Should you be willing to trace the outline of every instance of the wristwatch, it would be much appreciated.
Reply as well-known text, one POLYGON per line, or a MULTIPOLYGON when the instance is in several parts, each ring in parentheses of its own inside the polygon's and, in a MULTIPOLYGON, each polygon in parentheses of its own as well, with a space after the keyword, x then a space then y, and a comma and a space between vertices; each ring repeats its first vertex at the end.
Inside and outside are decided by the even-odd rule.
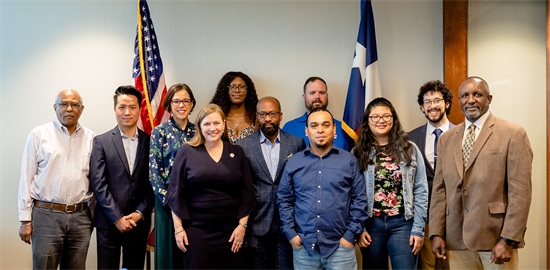
POLYGON ((515 240, 508 239, 504 237, 501 238, 506 242, 507 245, 512 246, 515 244, 520 243, 517 241, 513 241, 515 240))

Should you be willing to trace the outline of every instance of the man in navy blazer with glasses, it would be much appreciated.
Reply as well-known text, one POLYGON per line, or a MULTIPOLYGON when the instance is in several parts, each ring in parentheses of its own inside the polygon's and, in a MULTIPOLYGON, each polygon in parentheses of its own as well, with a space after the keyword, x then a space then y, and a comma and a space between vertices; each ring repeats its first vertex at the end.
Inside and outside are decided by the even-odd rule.
POLYGON ((289 156, 305 149, 305 143, 303 139, 283 132, 279 127, 282 117, 280 102, 275 97, 264 97, 257 104, 257 119, 260 129, 253 134, 237 142, 243 149, 249 161, 253 175, 253 182, 258 203, 249 217, 247 233, 247 267, 257 269, 293 269, 292 247, 281 230, 281 223, 276 205, 277 192, 284 165, 289 156))

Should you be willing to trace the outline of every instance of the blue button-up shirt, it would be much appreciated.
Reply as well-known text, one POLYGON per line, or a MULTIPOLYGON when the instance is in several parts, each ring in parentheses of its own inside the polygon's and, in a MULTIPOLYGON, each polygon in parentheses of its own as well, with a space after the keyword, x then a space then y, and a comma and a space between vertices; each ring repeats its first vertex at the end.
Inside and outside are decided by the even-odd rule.
POLYGON ((340 239, 343 238, 351 243, 355 243, 355 239, 363 232, 362 225, 366 219, 367 196, 364 177, 359 171, 356 158, 350 153, 332 144, 331 149, 322 157, 315 155, 308 146, 305 150, 295 154, 288 160, 279 186, 277 202, 281 219, 283 224, 282 229, 289 241, 297 235, 299 235, 305 248, 311 257, 316 244, 318 243, 322 257, 328 257, 338 248, 340 239))
POLYGON ((278 132, 273 144, 260 130, 260 144, 263 155, 265 161, 272 178, 274 182, 275 181, 279 158, 280 148, 280 133, 278 132))

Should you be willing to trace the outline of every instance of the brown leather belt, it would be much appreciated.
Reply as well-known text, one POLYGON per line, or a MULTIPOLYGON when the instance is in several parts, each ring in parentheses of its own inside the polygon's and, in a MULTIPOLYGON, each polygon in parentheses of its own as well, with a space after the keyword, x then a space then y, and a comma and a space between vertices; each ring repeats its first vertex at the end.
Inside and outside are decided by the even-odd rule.
POLYGON ((88 209, 88 205, 87 202, 73 205, 59 204, 47 202, 39 201, 35 200, 37 201, 34 201, 34 206, 36 207, 55 210, 62 211, 69 213, 74 212, 78 212, 83 211, 88 209))

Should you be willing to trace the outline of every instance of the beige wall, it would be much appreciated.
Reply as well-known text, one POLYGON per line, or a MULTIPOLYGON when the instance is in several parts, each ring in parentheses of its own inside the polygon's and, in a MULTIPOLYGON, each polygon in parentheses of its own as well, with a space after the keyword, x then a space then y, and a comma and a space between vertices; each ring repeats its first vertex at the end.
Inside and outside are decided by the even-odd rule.
POLYGON ((469 75, 481 76, 487 80, 491 88, 493 98, 490 110, 497 116, 519 124, 525 128, 528 134, 534 153, 532 180, 533 194, 525 239, 526 243, 525 248, 519 251, 519 269, 546 269, 546 263, 546 133, 545 109, 546 52, 545 41, 546 34, 545 23, 545 1, 471 1, 469 7, 469 75))
MULTIPOLYGON (((115 125, 111 96, 117 86, 132 83, 131 72, 136 25, 137 1, 31 1, 25 2, 0 0, 0 127, 0 269, 28 269, 32 266, 30 247, 18 239, 17 195, 21 157, 25 139, 32 128, 55 118, 52 106, 56 93, 63 88, 72 87, 81 92, 86 107, 80 122, 100 135, 115 125)), ((186 83, 193 89, 200 108, 208 103, 221 76, 229 70, 240 70, 251 76, 257 87, 259 96, 272 95, 281 100, 285 122, 304 113, 301 88, 306 78, 313 75, 320 76, 327 80, 330 96, 329 108, 338 119, 342 118, 351 65, 359 23, 359 1, 336 0, 318 1, 288 1, 276 0, 254 1, 159 1, 149 0, 149 4, 164 64, 167 85, 182 82, 186 83)), ((427 80, 443 79, 442 1, 387 1, 375 0, 373 4, 377 35, 381 81, 384 95, 394 103, 407 131, 426 122, 415 101, 418 88, 427 80)), ((528 233, 543 232, 544 218, 535 219, 532 211, 528 233)), ((528 259, 543 261, 544 245, 541 238, 527 244, 542 249, 537 255, 524 254, 528 259)), ((93 238, 88 257, 88 267, 93 270, 96 265, 95 238, 93 238)), ((544 138, 539 136, 536 143, 544 143, 544 138)), ((518 117, 517 121, 535 121, 518 117)), ((539 134, 528 129, 530 136, 539 134)), ((543 174, 544 166, 536 168, 543 174)))

